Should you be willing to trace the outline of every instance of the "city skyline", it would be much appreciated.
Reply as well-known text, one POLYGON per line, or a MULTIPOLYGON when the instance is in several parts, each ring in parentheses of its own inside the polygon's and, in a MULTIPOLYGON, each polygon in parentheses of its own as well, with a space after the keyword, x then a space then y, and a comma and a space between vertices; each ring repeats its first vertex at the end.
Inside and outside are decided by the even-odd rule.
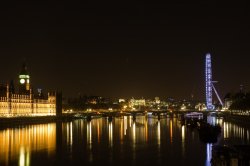
POLYGON ((222 98, 228 92, 235 92, 239 90, 241 84, 245 86, 246 91, 249 91, 250 80, 248 76, 250 72, 249 64, 249 37, 250 33, 248 19, 250 14, 246 4, 234 3, 220 4, 213 1, 197 3, 183 3, 151 4, 135 2, 133 4, 117 2, 117 4, 99 3, 100 4, 89 3, 82 5, 70 4, 41 4, 34 2, 26 2, 21 4, 11 5, 2 10, 1 43, 0 51, 2 62, 1 67, 1 84, 11 79, 16 81, 23 62, 26 61, 28 65, 32 83, 35 88, 52 89, 58 89, 66 96, 75 96, 79 94, 96 95, 118 98, 122 97, 129 98, 133 97, 137 98, 170 97, 181 99, 189 99, 193 94, 195 99, 205 100, 205 53, 211 53, 214 80, 219 81, 216 87, 222 98))

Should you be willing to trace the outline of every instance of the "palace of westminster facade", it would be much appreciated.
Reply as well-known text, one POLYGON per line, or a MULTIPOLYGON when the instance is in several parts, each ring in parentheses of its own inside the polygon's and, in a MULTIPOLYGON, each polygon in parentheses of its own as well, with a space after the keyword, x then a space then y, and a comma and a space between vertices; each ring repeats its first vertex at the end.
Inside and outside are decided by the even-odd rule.
POLYGON ((39 90, 37 94, 34 93, 31 87, 30 80, 30 76, 27 70, 27 68, 26 64, 23 64, 20 74, 19 75, 18 88, 16 91, 13 83, 14 82, 12 82, 5 84, 0 85, 0 116, 38 116, 57 115, 61 114, 62 110, 62 97, 61 93, 54 92, 50 92, 46 95, 43 95, 41 90, 39 90))

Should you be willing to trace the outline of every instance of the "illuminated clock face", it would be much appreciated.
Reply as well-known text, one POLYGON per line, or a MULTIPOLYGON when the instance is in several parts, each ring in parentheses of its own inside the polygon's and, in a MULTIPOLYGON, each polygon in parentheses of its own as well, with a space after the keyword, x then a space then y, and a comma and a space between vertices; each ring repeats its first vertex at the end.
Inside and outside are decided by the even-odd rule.
POLYGON ((25 83, 25 79, 20 79, 20 83, 23 84, 25 83))

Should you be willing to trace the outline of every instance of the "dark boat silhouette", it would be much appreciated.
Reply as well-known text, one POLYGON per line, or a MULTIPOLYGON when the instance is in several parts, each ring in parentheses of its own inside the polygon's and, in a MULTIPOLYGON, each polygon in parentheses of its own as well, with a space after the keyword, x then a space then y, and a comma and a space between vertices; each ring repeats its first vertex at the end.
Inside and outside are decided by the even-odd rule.
POLYGON ((221 132, 221 127, 219 125, 215 125, 215 126, 208 124, 210 123, 203 122, 198 125, 199 137, 202 142, 207 143, 216 143, 218 137, 221 132))

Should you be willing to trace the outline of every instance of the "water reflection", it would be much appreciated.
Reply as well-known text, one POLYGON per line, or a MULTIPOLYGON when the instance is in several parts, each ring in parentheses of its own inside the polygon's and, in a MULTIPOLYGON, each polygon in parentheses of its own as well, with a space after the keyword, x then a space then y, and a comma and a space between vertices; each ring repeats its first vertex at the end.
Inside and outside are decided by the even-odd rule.
POLYGON ((124 120, 124 136, 128 135, 127 134, 128 125, 127 120, 128 122, 127 116, 125 116, 123 122, 124 120))
POLYGON ((18 160, 18 164, 15 165, 25 166, 29 166, 30 164, 30 159, 32 152, 47 149, 47 153, 48 155, 52 155, 55 151, 56 145, 56 125, 54 124, 43 124, 39 125, 34 125, 23 127, 17 128, 7 129, 0 131, 0 165, 11 165, 11 163, 18 160))
POLYGON ((231 143, 232 138, 239 144, 248 144, 249 142, 249 128, 245 128, 238 125, 227 122, 223 122, 223 138, 225 139, 221 140, 226 143, 231 143))
POLYGON ((74 123, 70 122, 66 124, 66 134, 65 135, 67 140, 67 144, 71 146, 72 146, 73 142, 73 124, 74 123))
POLYGON ((207 149, 206 154, 206 161, 205 165, 207 166, 211 166, 212 152, 212 144, 207 144, 206 151, 207 149))
POLYGON ((214 117, 208 117, 208 123, 212 124, 213 125, 219 125, 222 127, 222 131, 221 136, 219 139, 225 144, 229 144, 232 143, 232 139, 235 143, 240 144, 248 144, 249 142, 249 128, 245 128, 233 123, 223 121, 223 119, 217 119, 214 117))
POLYGON ((157 142, 160 148, 161 140, 161 124, 159 120, 157 123, 157 142))
POLYGON ((173 141, 173 122, 171 118, 170 123, 170 143, 174 142, 173 141))
POLYGON ((181 131, 182 145, 182 155, 185 156, 185 126, 183 126, 181 127, 181 131))
POLYGON ((19 166, 29 166, 30 164, 30 157, 29 150, 25 150, 25 148, 23 147, 21 147, 20 150, 19 162, 19 166))
MULTIPOLYGON (((135 121, 131 116, 123 116, 125 117, 113 118, 112 122, 104 118, 94 119, 88 123, 86 120, 77 120, 70 122, 55 123, 51 124, 31 125, 23 127, 0 130, 0 165, 17 165, 24 166, 42 164, 55 165, 54 161, 60 165, 87 165, 91 164, 95 165, 106 164, 136 165, 141 163, 145 165, 210 165, 212 146, 215 144, 205 144, 199 141, 199 136, 198 131, 181 125, 176 118, 164 118, 159 120, 155 117, 138 116, 135 121), (41 157, 42 152, 44 160, 36 160, 41 157)), ((221 125, 222 129, 221 135, 216 144, 250 144, 249 135, 249 129, 241 127, 232 123, 225 122, 221 119, 211 119, 211 123, 221 125)))
POLYGON ((93 123, 89 122, 87 124, 87 143, 89 146, 90 151, 92 148, 92 124, 93 123))
POLYGON ((144 125, 145 131, 145 140, 147 144, 148 141, 148 117, 146 117, 144 125))
POLYGON ((108 129, 109 135, 109 146, 112 147, 113 147, 113 126, 112 122, 109 122, 108 125, 109 131, 108 129))

